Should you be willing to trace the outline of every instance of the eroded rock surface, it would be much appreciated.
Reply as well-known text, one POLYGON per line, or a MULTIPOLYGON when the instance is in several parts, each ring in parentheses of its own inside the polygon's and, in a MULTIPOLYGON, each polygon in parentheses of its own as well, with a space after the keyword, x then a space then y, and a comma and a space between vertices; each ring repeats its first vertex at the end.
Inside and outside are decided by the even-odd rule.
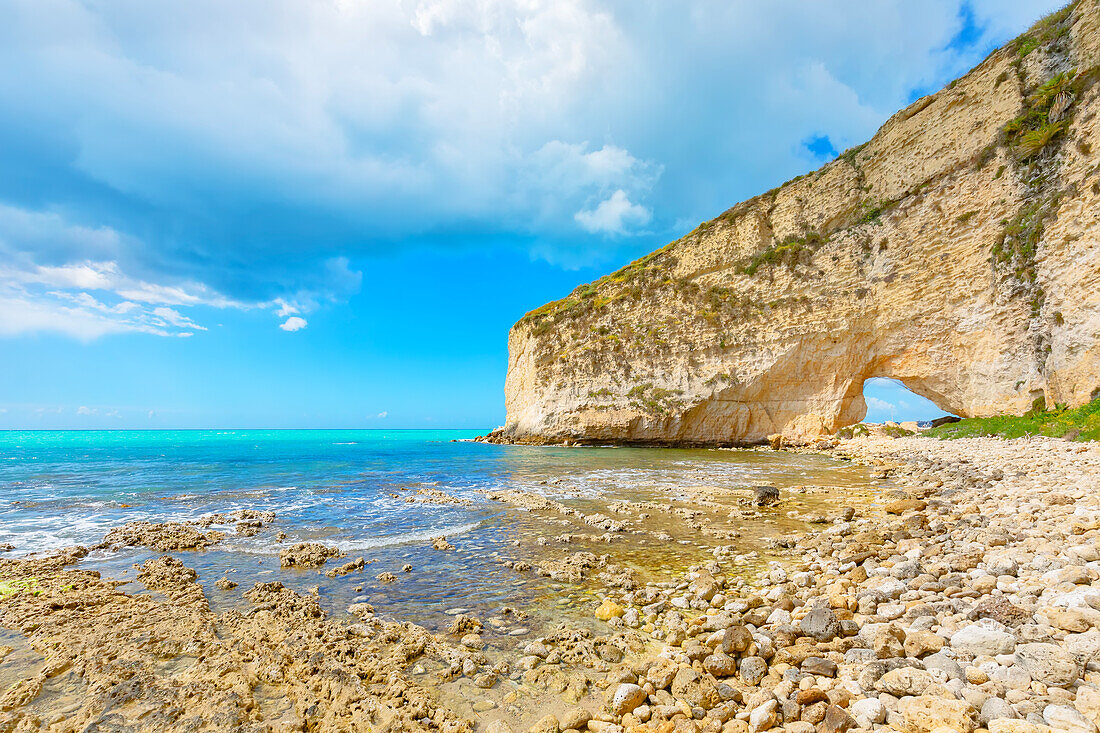
POLYGON ((138 580, 162 596, 123 593, 93 572, 62 568, 83 553, 75 552, 45 559, 0 562, 0 575, 6 578, 35 578, 34 592, 18 592, 0 601, 0 626, 19 631, 49 660, 41 671, 19 682, 0 699, 0 731, 38 730, 44 722, 31 704, 38 696, 64 685, 72 691, 67 702, 54 699, 50 730, 201 731, 286 731, 307 729, 320 731, 425 730, 460 733, 469 727, 433 701, 427 691, 401 672, 413 660, 431 655, 439 646, 428 632, 416 626, 370 618, 354 624, 328 619, 315 598, 298 594, 277 583, 257 584, 245 594, 252 610, 214 614, 192 569, 171 556, 149 560, 141 566, 138 580))

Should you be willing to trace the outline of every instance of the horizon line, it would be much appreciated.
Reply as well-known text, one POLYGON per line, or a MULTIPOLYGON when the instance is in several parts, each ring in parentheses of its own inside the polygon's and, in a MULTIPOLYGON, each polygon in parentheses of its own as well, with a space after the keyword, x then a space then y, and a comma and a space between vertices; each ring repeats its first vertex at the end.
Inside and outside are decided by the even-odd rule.
POLYGON ((457 427, 435 428, 377 428, 355 427, 301 428, 275 427, 198 427, 176 428, 164 428, 0 428, 0 433, 9 432, 152 432, 175 431, 290 431, 301 430, 324 431, 345 431, 349 430, 372 431, 421 431, 425 430, 444 431, 472 431, 483 430, 483 428, 465 428, 457 427))

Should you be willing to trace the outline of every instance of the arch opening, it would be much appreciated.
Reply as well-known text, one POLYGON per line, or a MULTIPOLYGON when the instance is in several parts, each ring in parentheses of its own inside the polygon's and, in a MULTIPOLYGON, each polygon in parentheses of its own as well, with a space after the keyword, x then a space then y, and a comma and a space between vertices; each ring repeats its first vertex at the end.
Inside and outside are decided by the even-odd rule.
POLYGON ((872 377, 865 380, 862 387, 862 394, 868 410, 862 421, 869 423, 883 423, 889 421, 898 423, 907 422, 927 423, 936 419, 956 415, 943 409, 930 399, 915 392, 898 379, 883 377, 872 377))

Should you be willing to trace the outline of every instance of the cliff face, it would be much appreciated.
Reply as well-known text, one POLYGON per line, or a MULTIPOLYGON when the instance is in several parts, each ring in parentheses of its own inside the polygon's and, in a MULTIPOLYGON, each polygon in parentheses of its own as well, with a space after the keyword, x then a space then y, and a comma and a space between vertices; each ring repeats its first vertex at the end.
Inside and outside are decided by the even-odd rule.
POLYGON ((1082 1, 1049 17, 945 89, 895 114, 871 140, 812 173, 739 205, 645 258, 524 316, 510 331, 504 439, 527 443, 559 440, 679 443, 748 443, 778 433, 794 441, 832 432, 865 416, 862 384, 870 377, 892 377, 949 411, 965 417, 1025 412, 1041 397, 1047 405, 1085 403, 1100 391, 1100 1, 1082 1))

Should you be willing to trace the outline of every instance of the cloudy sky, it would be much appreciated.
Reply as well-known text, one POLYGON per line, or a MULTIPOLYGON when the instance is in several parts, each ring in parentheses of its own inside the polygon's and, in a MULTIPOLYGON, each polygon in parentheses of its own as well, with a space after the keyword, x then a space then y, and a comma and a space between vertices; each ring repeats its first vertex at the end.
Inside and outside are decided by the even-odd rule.
MULTIPOLYGON (((684 233, 735 203, 806 171, 867 138, 896 109, 952 80, 1061 2, 1057 0, 792 1, 502 0, 189 0, 0 0, 0 354, 0 427, 152 427, 295 426, 490 427, 502 421, 507 328, 523 313, 684 233)), ((872 404, 871 418, 908 417, 905 395, 885 385, 872 404)))

